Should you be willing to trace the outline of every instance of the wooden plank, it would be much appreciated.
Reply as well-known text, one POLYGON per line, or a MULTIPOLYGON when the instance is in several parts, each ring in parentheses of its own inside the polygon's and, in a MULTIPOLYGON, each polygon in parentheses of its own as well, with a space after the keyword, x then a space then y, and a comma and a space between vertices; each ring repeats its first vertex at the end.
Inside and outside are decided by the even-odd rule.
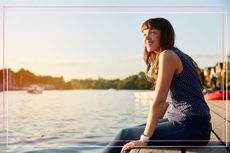
POLYGON ((141 148, 137 148, 130 150, 130 152, 128 153, 139 153, 140 149, 141 148))
POLYGON ((217 141, 210 141, 207 146, 193 147, 186 148, 186 153, 228 153, 228 151, 223 144, 219 141, 218 141, 218 139, 213 132, 211 135, 211 140, 217 140, 217 141))
POLYGON ((211 114, 215 114, 219 116, 223 119, 228 121, 229 123, 230 121, 230 112, 225 112, 227 111, 225 110, 224 110, 221 108, 216 108, 210 107, 210 112, 211 114), (225 114, 227 113, 227 115, 225 114))
POLYGON ((186 153, 229 153, 229 151, 223 146, 219 146, 221 147, 202 147, 190 148, 186 148, 186 153))
POLYGON ((228 109, 229 110, 230 110, 229 106, 230 108, 229 104, 230 106, 230 100, 208 100, 207 102, 208 104, 212 104, 223 108, 226 108, 226 103, 227 101, 228 109))
POLYGON ((226 144, 228 144, 228 148, 230 149, 229 140, 230 142, 230 135, 229 128, 230 130, 230 125, 229 121, 225 122, 227 121, 225 120, 217 114, 213 113, 211 113, 212 121, 212 126, 213 130, 217 135, 221 141, 222 141, 226 144), (228 132, 227 130, 228 128, 228 132), (227 141, 226 139, 227 137, 227 141))
POLYGON ((223 142, 225 139, 226 127, 225 129, 226 124, 225 120, 216 114, 215 113, 211 113, 211 118, 212 128, 213 130, 223 142))
POLYGON ((218 139, 214 133, 212 131, 210 141, 207 145, 208 146, 220 146, 221 145, 222 146, 223 145, 218 139))
POLYGON ((132 149, 129 153, 181 153, 181 148, 169 147, 153 147, 155 148, 151 147, 151 148, 149 147, 145 147, 147 148, 143 148, 139 149, 141 148, 132 149))
POLYGON ((216 101, 207 101, 208 106, 209 105, 213 105, 217 107, 222 108, 225 110, 226 109, 228 111, 230 111, 230 101, 228 100, 226 104, 226 100, 218 100, 216 101))
POLYGON ((227 108, 226 105, 226 100, 224 101, 209 101, 207 102, 210 108, 212 117, 213 119, 212 124, 215 129, 217 133, 225 143, 227 143, 229 150, 230 148, 230 115, 230 102, 228 99, 227 104, 227 108), (222 135, 225 135, 225 133, 227 137, 227 141, 224 136, 224 139, 222 135), (225 120, 224 122, 221 118, 224 118, 225 120), (227 118, 225 114, 225 113, 227 113, 227 118), (220 128, 216 127, 219 126, 220 128), (215 117, 218 116, 220 117, 215 117), (226 128, 227 126, 227 130, 226 128), (221 121, 218 121, 219 120, 221 121))
POLYGON ((226 104, 224 103, 219 103, 218 106, 216 104, 210 103, 208 104, 210 109, 211 113, 215 113, 222 117, 223 118, 228 120, 229 122, 230 120, 230 111, 227 110, 224 105, 226 104), (227 117, 226 115, 227 112, 227 117))
MULTIPOLYGON (((186 153, 195 153, 193 152, 202 153, 228 153, 228 151, 223 144, 219 141, 218 142, 218 138, 212 133, 211 138, 211 140, 207 146, 196 147, 192 147, 186 148, 186 153)), ((139 149, 139 148, 130 150, 130 153, 181 153, 181 148, 167 148, 157 147, 155 148, 143 148, 139 149)))
POLYGON ((227 104, 224 102, 222 103, 209 103, 210 111, 211 111, 212 121, 212 125, 214 130, 218 135, 221 139, 221 140, 227 144, 229 149, 230 149, 230 131, 229 133, 230 127, 230 111, 226 112, 226 106, 223 105, 227 104), (227 135, 227 139, 226 141, 226 136, 222 136, 224 135, 227 135), (227 117, 225 113, 229 113, 227 115, 227 117), (226 128, 227 126, 227 130, 226 128), (220 117, 217 117, 218 116, 220 117))
POLYGON ((181 153, 181 148, 164 148, 164 150, 161 146, 161 148, 153 148, 155 149, 151 148, 145 148, 140 150, 139 153, 181 153))

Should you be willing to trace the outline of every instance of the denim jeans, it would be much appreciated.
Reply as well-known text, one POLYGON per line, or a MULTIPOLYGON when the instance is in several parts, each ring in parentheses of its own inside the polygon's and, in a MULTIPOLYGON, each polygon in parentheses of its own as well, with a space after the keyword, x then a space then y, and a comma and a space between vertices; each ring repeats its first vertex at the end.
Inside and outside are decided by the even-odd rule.
MULTIPOLYGON (((164 119, 160 119, 154 132, 154 133, 150 139, 148 146, 189 146, 193 145, 198 146, 207 144, 210 138, 211 128, 211 123, 207 124, 203 124, 202 122, 198 121, 199 122, 194 122, 193 125, 187 126, 184 125, 174 121, 171 121, 166 118, 164 119)), ((130 141, 135 140, 139 140, 141 135, 144 131, 146 124, 136 126, 132 127, 123 129, 119 132, 113 141, 107 146, 103 152, 104 153, 120 153, 121 150, 123 145, 124 145, 130 141)))

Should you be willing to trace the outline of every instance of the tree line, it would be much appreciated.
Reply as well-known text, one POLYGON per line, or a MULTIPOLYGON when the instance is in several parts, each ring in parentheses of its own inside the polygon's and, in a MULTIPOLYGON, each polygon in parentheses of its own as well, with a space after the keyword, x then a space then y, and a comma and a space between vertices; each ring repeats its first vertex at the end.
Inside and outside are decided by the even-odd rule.
MULTIPOLYGON (((25 89, 30 86, 36 84, 34 85, 39 85, 44 87, 46 89, 111 89, 109 88, 118 89, 152 89, 156 88, 154 87, 152 82, 146 79, 145 74, 144 72, 140 72, 137 74, 129 76, 123 79, 102 79, 104 78, 93 79, 89 78, 85 79, 73 79, 69 81, 66 82, 62 76, 59 77, 47 76, 36 75, 28 70, 26 70, 22 68, 17 72, 15 72, 10 69, 1 69, 0 72, 0 90, 3 90, 4 85, 6 89, 6 83, 3 84, 3 82, 8 82, 8 89, 11 90, 16 90, 25 89)), ((204 74, 204 69, 199 68, 197 64, 197 63, 194 62, 197 72, 204 88, 209 88, 211 87, 208 82, 210 82, 206 75, 205 77, 204 74)), ((228 74, 227 73, 228 78, 227 83, 229 86, 230 78, 230 72, 229 68, 230 66, 230 62, 227 62, 226 64, 228 71, 227 70, 228 74)), ((228 59, 230 60, 230 55, 228 55, 228 59)), ((216 81, 220 81, 219 77, 216 81)))

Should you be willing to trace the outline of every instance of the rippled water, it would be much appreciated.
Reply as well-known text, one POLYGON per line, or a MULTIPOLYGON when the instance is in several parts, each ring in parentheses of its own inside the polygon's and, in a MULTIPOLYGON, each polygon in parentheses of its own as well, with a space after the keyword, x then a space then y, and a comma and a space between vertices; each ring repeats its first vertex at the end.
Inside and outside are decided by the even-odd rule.
POLYGON ((109 140, 113 140, 114 136, 118 133, 120 129, 144 123, 148 114, 149 106, 149 102, 140 102, 136 101, 133 93, 137 91, 131 90, 61 90, 56 90, 52 91, 45 91, 41 94, 29 94, 24 91, 12 91, 8 92, 8 147, 7 152, 51 152, 77 152, 90 153, 101 152, 104 146, 108 145, 109 140))

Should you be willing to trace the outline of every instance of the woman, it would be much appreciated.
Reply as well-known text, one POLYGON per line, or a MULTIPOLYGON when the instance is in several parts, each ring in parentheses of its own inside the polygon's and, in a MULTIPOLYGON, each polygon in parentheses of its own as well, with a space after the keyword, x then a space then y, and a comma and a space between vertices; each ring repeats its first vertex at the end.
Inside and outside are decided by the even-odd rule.
POLYGON ((144 36, 144 42, 145 46, 144 51, 144 59, 147 66, 146 75, 152 66, 151 77, 155 85, 155 94, 154 99, 151 105, 146 124, 124 129, 118 134, 113 142, 106 148, 105 153, 112 153, 127 152, 132 148, 143 146, 161 146, 163 145, 170 146, 201 145, 206 145, 210 139, 211 129, 211 118, 208 105, 206 103, 202 91, 202 85, 196 70, 195 63, 192 58, 187 55, 174 46, 175 34, 172 26, 169 21, 163 18, 155 18, 145 21, 142 26, 141 30, 144 36), (172 102, 166 102, 166 98, 169 91, 171 92, 172 102), (167 113, 168 118, 162 119, 169 105, 170 106, 167 113))

